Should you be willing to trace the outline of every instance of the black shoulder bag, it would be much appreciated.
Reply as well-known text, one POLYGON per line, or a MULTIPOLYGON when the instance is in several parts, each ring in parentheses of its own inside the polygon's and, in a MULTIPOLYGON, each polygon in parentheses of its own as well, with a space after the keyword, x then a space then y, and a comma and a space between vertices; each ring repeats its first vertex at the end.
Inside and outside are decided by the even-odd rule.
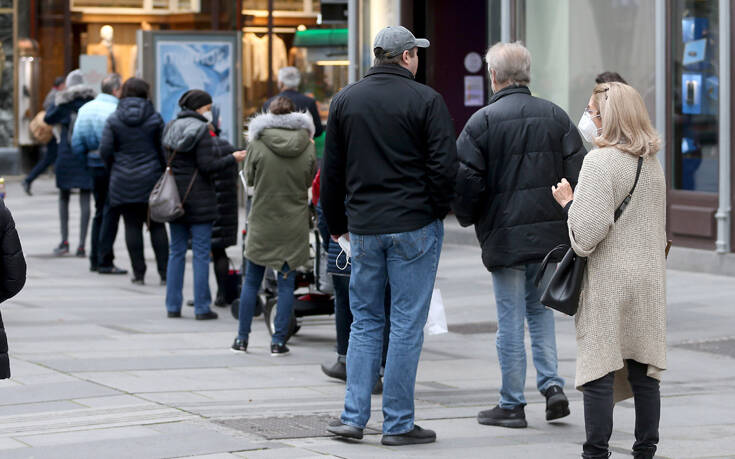
MULTIPOLYGON (((575 315, 578 309, 579 301, 587 259, 588 258, 578 256, 568 244, 561 244, 550 251, 544 259, 535 277, 535 285, 538 286, 544 275, 549 262, 558 259, 560 253, 566 252, 558 264, 554 273, 540 300, 541 304, 570 316, 575 315)), ((639 179, 643 163, 643 158, 639 156, 635 181, 633 187, 614 213, 614 221, 618 220, 630 201, 639 179)))

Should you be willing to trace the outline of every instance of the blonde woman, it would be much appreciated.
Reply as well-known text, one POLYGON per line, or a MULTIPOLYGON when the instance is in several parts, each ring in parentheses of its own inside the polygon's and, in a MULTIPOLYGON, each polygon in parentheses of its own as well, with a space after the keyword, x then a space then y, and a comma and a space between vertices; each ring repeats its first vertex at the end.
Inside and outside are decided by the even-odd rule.
POLYGON ((659 380, 666 366, 665 317, 665 211, 666 185, 661 165, 655 156, 660 147, 660 140, 652 125, 641 97, 635 89, 625 84, 612 82, 596 85, 579 125, 582 135, 598 147, 585 157, 575 192, 564 179, 552 191, 555 199, 568 213, 569 235, 574 252, 589 259, 579 307, 575 320, 578 349, 575 386, 584 393, 584 410, 587 439, 583 446, 583 458, 605 458, 609 457, 608 442, 612 432, 613 403, 634 396, 636 420, 633 453, 635 458, 653 458, 656 450, 660 412, 659 380), (632 191, 628 205, 615 222, 615 211, 632 191), (640 157, 640 174, 636 183, 640 157))

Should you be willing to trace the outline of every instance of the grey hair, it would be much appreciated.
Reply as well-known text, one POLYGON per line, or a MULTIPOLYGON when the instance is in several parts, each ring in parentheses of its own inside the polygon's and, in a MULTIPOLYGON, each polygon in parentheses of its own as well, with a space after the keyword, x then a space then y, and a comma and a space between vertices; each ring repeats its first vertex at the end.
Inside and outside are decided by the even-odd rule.
POLYGON ((527 48, 519 41, 512 43, 497 43, 488 50, 485 57, 488 67, 488 71, 494 70, 496 74, 496 81, 501 84, 506 83, 525 85, 530 84, 531 64, 531 55, 527 48))
POLYGON ((299 70, 296 67, 290 66, 279 69, 278 74, 278 81, 287 89, 297 89, 300 83, 301 77, 299 70))
POLYGON ((112 73, 107 75, 101 82, 101 92, 103 93, 112 95, 114 91, 120 89, 122 85, 122 79, 120 75, 116 73, 112 73))

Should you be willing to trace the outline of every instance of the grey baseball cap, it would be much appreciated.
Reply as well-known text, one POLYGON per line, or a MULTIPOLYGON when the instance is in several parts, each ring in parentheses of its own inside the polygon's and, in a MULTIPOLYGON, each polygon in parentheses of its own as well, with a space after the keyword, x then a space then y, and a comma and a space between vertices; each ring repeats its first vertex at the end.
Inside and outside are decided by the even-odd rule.
POLYGON ((429 40, 421 38, 417 39, 409 30, 402 26, 388 26, 379 31, 375 38, 373 48, 382 48, 391 57, 399 55, 404 51, 412 49, 415 47, 426 48, 430 46, 429 40))

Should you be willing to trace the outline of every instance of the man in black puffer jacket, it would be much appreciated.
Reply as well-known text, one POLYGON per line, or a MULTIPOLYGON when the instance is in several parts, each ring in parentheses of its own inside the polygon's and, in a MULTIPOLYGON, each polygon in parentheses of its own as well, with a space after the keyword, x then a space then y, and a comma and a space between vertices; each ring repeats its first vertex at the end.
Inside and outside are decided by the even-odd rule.
MULTIPOLYGON (((0 304, 16 295, 24 286, 26 279, 26 264, 20 242, 11 213, 5 206, 4 201, 0 200, 0 304)), ((10 368, 8 354, 8 345, 1 314, 0 316, 0 379, 6 379, 10 377, 10 368)))
POLYGON ((524 320, 528 319, 538 388, 547 398, 546 419, 551 420, 569 415, 568 402, 563 392, 564 381, 558 375, 553 312, 540 304, 540 290, 533 285, 533 278, 543 257, 558 244, 569 243, 564 213, 551 196, 551 187, 565 177, 575 185, 586 151, 576 127, 563 110, 552 103, 532 96, 527 86, 530 81, 530 53, 519 43, 508 44, 500 43, 489 49, 486 57, 495 94, 489 104, 471 117, 457 141, 460 164, 456 182, 456 196, 452 207, 462 226, 474 225, 482 250, 483 264, 492 272, 498 319, 497 348, 502 377, 499 406, 478 413, 478 423, 510 427, 526 427, 524 394, 526 359, 524 343, 524 320))

